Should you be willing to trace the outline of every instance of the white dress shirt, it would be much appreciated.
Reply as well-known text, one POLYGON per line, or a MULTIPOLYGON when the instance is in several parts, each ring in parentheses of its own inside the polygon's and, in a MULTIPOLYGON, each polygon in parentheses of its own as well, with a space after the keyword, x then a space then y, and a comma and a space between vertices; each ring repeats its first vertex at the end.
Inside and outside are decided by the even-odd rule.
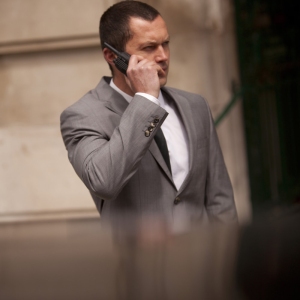
MULTIPOLYGON (((173 180, 178 191, 188 173, 189 169, 189 162, 188 143, 187 134, 181 118, 178 112, 174 102, 170 101, 166 101, 160 91, 158 99, 151 95, 144 93, 136 93, 139 95, 143 96, 149 100, 159 105, 169 113, 169 114, 163 123, 161 127, 165 137, 167 143, 169 154, 172 173, 173 180)), ((110 86, 123 96, 129 104, 133 97, 125 93, 117 87, 111 78, 110 86)))

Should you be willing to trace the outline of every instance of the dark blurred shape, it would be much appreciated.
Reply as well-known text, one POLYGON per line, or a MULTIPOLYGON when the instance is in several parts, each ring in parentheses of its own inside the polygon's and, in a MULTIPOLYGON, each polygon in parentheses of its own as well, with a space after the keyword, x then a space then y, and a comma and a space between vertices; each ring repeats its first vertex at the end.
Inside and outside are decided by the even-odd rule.
POLYGON ((300 120, 300 41, 299 37, 300 33, 299 5, 298 1, 274 0, 234 0, 239 64, 240 70, 240 93, 243 99, 243 109, 251 195, 251 201, 254 208, 254 212, 264 204, 283 203, 287 205, 299 203, 300 195, 300 140, 299 136, 300 120))
POLYGON ((255 222, 251 226, 247 226, 242 232, 241 239, 239 245, 239 253, 237 267, 237 280, 239 287, 246 299, 253 300, 262 299, 266 300, 287 299, 300 299, 300 286, 299 282, 300 276, 300 205, 292 207, 276 207, 266 213, 261 213, 255 222))

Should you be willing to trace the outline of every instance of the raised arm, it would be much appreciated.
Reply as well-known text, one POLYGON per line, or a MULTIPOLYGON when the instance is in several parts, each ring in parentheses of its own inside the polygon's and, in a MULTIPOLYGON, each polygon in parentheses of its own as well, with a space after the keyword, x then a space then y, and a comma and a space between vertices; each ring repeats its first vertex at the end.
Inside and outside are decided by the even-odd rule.
POLYGON ((69 159, 79 177, 80 177, 88 189, 104 200, 114 199, 137 170, 140 162, 151 143, 157 129, 160 127, 167 115, 166 111, 156 104, 141 96, 136 95, 121 116, 111 111, 104 106, 99 106, 99 111, 89 106, 84 99, 63 112, 61 116, 61 130, 64 142, 68 152, 69 159), (155 123, 156 126, 149 136, 145 133, 151 123, 155 123))

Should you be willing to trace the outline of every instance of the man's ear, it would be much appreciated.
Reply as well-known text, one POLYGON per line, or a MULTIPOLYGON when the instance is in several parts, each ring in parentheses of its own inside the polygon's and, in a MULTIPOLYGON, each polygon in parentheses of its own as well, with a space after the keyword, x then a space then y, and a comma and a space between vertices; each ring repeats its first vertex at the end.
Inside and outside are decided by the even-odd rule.
POLYGON ((103 51, 103 55, 106 61, 112 66, 114 66, 113 60, 117 57, 116 56, 112 51, 107 48, 104 48, 103 51))

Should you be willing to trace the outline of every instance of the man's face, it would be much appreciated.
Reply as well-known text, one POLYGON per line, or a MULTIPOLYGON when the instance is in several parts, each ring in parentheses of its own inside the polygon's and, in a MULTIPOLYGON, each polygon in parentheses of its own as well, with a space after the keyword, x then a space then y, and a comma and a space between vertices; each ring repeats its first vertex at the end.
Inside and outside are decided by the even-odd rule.
POLYGON ((166 25, 164 21, 160 15, 155 20, 151 21, 147 21, 139 18, 132 17, 129 22, 130 30, 133 36, 126 44, 125 51, 132 55, 133 54, 142 56, 146 59, 150 61, 155 61, 163 70, 162 74, 159 74, 160 86, 164 86, 167 81, 170 54, 169 45, 169 39, 170 39, 166 25))

